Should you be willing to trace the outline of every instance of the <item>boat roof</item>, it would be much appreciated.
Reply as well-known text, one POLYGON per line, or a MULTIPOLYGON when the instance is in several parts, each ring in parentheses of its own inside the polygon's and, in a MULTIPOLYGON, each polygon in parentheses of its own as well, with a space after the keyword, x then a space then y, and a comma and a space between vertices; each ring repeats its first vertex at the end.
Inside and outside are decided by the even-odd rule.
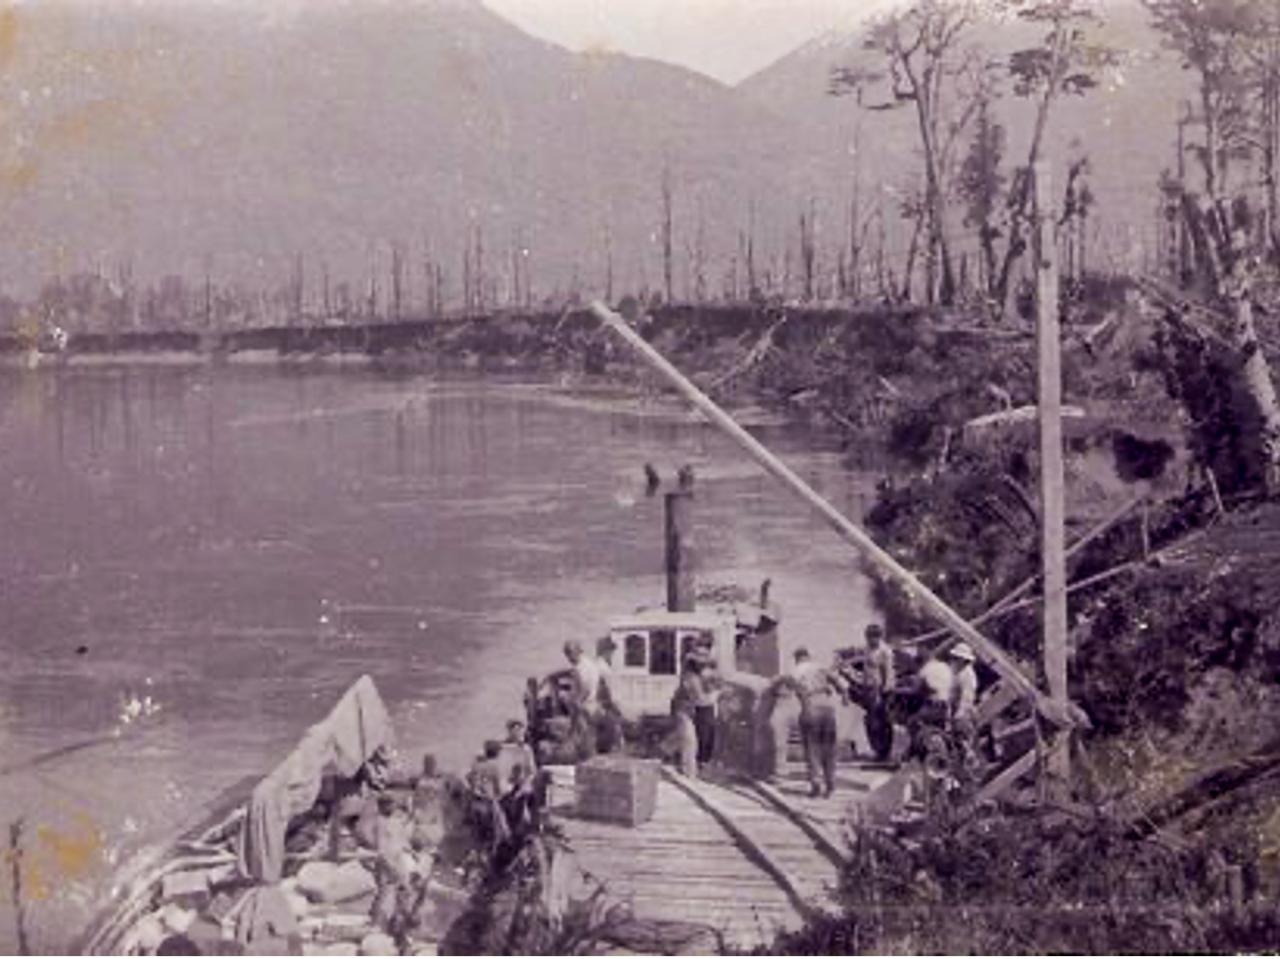
POLYGON ((629 614, 611 619, 609 625, 611 632, 629 629, 667 629, 674 628, 697 629, 714 629, 733 619, 732 611, 717 609, 702 609, 686 612, 672 612, 663 607, 648 609, 642 609, 629 614))

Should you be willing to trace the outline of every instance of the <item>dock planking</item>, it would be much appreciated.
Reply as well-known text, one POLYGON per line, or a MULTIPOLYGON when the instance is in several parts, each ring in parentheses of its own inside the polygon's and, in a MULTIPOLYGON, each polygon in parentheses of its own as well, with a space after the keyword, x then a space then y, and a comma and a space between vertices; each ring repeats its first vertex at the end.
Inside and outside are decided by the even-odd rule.
POLYGON ((573 767, 552 767, 554 782, 552 811, 583 868, 602 882, 616 900, 631 903, 637 916, 656 920, 704 923, 718 930, 727 946, 748 949, 768 943, 778 930, 797 928, 803 918, 793 899, 696 798, 665 777, 659 782, 657 807, 653 819, 635 828, 576 816, 573 767))
POLYGON ((890 780, 896 774, 892 768, 855 762, 841 763, 837 766, 836 790, 831 798, 810 798, 810 786, 803 763, 789 761, 778 777, 765 783, 753 784, 751 789, 777 807, 784 807, 789 815, 821 835, 823 841, 843 852, 844 825, 850 818, 851 808, 867 801, 873 792, 890 780))
POLYGON ((842 765, 835 798, 809 800, 802 768, 792 763, 777 783, 763 790, 747 781, 689 780, 670 770, 663 771, 654 818, 637 827, 583 818, 575 814, 574 768, 553 766, 552 811, 584 869, 602 882, 616 900, 631 903, 637 916, 660 920, 704 923, 718 929, 727 946, 749 950, 769 943, 778 931, 798 928, 810 911, 834 908, 840 869, 842 824, 850 804, 858 802, 890 775, 886 772, 842 765))

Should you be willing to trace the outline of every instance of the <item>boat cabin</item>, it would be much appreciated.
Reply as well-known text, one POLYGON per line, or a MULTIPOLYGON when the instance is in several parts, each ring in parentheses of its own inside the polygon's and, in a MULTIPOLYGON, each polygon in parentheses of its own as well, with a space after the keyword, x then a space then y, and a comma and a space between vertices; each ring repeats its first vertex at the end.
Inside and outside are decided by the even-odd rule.
POLYGON ((646 609, 611 621, 606 646, 612 666, 608 679, 613 700, 624 715, 635 719, 647 715, 667 715, 678 681, 682 663, 691 652, 703 650, 717 673, 726 677, 742 673, 770 676, 778 674, 777 631, 769 620, 754 616, 745 622, 738 609, 722 606, 691 611, 672 611, 664 608, 646 609))
POLYGON ((677 685, 682 664, 689 653, 699 648, 706 651, 718 671, 727 665, 721 660, 724 648, 732 649, 735 624, 733 619, 715 611, 673 612, 662 608, 639 611, 631 616, 617 619, 610 623, 609 638, 613 647, 611 669, 608 679, 612 697, 624 715, 633 718, 648 714, 666 714, 677 685))
MULTIPOLYGON (((775 677, 780 671, 778 634, 781 612, 769 599, 769 579, 761 585, 758 604, 749 601, 735 589, 731 596, 699 606, 693 575, 692 522, 692 472, 687 466, 680 472, 680 489, 665 495, 665 561, 667 600, 665 607, 645 607, 611 621, 606 636, 598 642, 596 653, 610 665, 607 679, 609 698, 624 718, 633 721, 669 716, 671 700, 677 688, 683 663, 692 651, 702 651, 716 673, 727 681, 756 688, 758 677, 775 677)), ((562 682, 571 692, 575 681, 564 668, 540 681, 530 678, 526 700, 532 739, 548 755, 573 755, 579 751, 568 710, 554 701, 564 695, 554 687, 562 682)))

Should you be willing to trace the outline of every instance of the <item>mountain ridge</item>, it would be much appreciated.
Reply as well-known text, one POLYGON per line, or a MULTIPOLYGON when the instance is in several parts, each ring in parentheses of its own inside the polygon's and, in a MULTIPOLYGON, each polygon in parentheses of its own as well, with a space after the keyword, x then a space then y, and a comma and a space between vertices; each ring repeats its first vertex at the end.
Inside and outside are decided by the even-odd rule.
MULTIPOLYGON (((758 273, 798 276, 798 216, 816 211, 821 279, 828 285, 843 236, 858 144, 866 194, 885 208, 887 243, 897 251, 907 235, 894 210, 909 181, 914 142, 906 112, 872 116, 824 93, 833 57, 859 54, 859 39, 823 34, 735 86, 662 61, 594 51, 577 53, 523 31, 476 0, 361 0, 344 4, 291 4, 251 18, 234 6, 191 13, 177 5, 141 3, 109 8, 40 8, 19 13, 17 50, 0 79, 0 97, 17 103, 27 146, 0 145, 0 197, 15 243, 0 246, 0 275, 8 292, 30 290, 50 275, 88 270, 131 274, 141 283, 172 274, 253 288, 283 287, 301 259, 308 301, 318 300, 321 273, 363 295, 372 278, 384 298, 393 243, 409 258, 409 304, 424 297, 427 260, 444 270, 447 301, 458 306, 466 252, 479 241, 490 302, 513 293, 515 262, 535 284, 534 298, 602 294, 612 276, 614 292, 663 289, 661 185, 665 168, 673 185, 675 296, 690 296, 700 284, 713 294, 731 286, 746 294, 740 235, 753 228, 758 273)), ((1054 156, 1064 156, 1074 128, 1088 141, 1107 140, 1096 114, 1152 116, 1148 83, 1136 96, 1122 90, 1064 106, 1054 125, 1054 156)), ((1155 185, 1157 149, 1134 150, 1127 131, 1112 148, 1098 141, 1098 195, 1110 198, 1155 185), (1131 183, 1114 175, 1114 153, 1132 159, 1131 183)))

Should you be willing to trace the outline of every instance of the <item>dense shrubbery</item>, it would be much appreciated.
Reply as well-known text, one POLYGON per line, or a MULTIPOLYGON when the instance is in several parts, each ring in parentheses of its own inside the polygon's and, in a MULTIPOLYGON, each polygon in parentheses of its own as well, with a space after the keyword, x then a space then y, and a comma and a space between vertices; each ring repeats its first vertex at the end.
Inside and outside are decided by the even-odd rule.
POLYGON ((1243 821, 1190 847, 1134 838, 1115 817, 1044 813, 933 820, 922 835, 900 842, 868 829, 856 829, 850 841, 851 856, 842 878, 843 914, 818 917, 797 934, 781 936, 770 951, 791 954, 878 953, 882 954, 1171 953, 1274 950, 1280 925, 1273 911, 1231 906, 1231 868, 1236 865, 1250 883, 1248 867, 1258 859, 1257 843, 1243 821))
MULTIPOLYGON (((1280 596, 1267 562, 1265 530, 1280 528, 1280 509, 1267 505, 1218 519, 1211 548, 1191 544, 1176 560, 1145 562, 1137 513, 1074 557, 1073 580, 1130 564, 1123 574, 1077 593, 1072 602, 1071 695, 1094 722, 1078 755, 1074 812, 1011 813, 969 809, 928 823, 920 835, 903 837, 857 828, 843 885, 843 913, 816 918, 796 935, 779 939, 772 951, 815 953, 1236 952, 1276 949, 1280 927, 1274 908, 1280 852, 1280 813, 1273 792, 1280 765, 1274 732, 1280 713, 1280 596), (1179 826, 1172 834, 1138 826, 1148 811, 1179 826)), ((1027 494, 1034 489, 1033 440, 959 450, 943 467, 925 456, 926 472, 884 486, 864 521, 875 539, 961 613, 973 617, 1039 569, 1036 505, 1027 494)), ((1135 378, 1147 382, 1171 360, 1138 335, 1096 365, 1078 355, 1067 386, 1106 399, 1134 395, 1135 378)), ((1155 504, 1147 518, 1147 542, 1155 552, 1210 522, 1215 512, 1211 494, 1201 490, 1155 504)), ((888 433, 917 446, 969 413, 961 402, 914 405, 888 433)), ((1031 664, 1039 659, 1040 617, 1031 608, 983 625, 987 636, 1031 664)), ((908 636, 930 626, 903 591, 880 581, 875 594, 895 634, 908 636)), ((1111 442, 1118 476, 1142 479, 1146 464, 1124 458, 1124 417, 1116 416, 1078 449, 1111 442)), ((1167 451, 1140 441, 1128 444, 1162 461, 1167 451)))

